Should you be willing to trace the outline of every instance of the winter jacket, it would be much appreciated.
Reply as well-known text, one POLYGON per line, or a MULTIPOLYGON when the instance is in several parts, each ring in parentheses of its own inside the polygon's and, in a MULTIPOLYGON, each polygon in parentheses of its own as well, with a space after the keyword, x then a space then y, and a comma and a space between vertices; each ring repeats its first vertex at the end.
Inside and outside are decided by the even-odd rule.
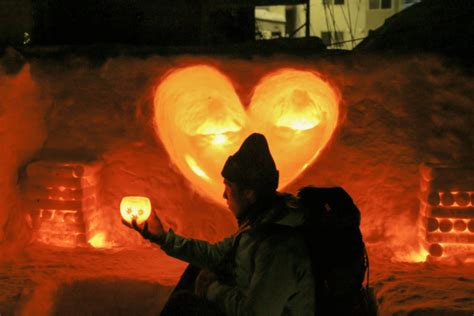
POLYGON ((291 195, 279 195, 257 221, 240 225, 238 232, 218 243, 209 243, 205 241, 185 238, 176 234, 170 228, 160 247, 169 255, 217 273, 219 277, 219 281, 212 282, 207 291, 207 299, 216 303, 227 316, 240 315, 296 315, 301 316, 314 315, 314 280, 312 274, 310 259, 303 238, 290 229, 288 233, 268 235, 263 237, 258 227, 265 223, 275 223, 294 227, 303 223, 303 215, 297 208, 292 206, 293 201, 291 195))

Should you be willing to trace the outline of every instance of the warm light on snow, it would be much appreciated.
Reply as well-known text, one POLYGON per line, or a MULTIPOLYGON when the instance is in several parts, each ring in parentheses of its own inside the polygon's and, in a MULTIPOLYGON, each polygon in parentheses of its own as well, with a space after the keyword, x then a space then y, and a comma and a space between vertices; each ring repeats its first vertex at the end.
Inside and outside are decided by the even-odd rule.
POLYGON ((108 248, 110 245, 106 242, 106 238, 105 233, 101 232, 102 233, 98 233, 91 238, 88 242, 89 244, 95 248, 108 248))
POLYGON ((212 140, 212 144, 217 145, 221 145, 225 144, 228 140, 228 138, 223 134, 217 134, 213 136, 212 140))
POLYGON ((263 133, 267 138, 273 156, 280 172, 280 188, 285 187, 313 162, 329 141, 337 125, 339 112, 339 97, 330 84, 323 80, 319 74, 313 71, 284 68, 269 73, 260 80, 255 88, 247 110, 242 104, 231 80, 214 67, 202 65, 179 68, 167 74, 157 87, 155 95, 155 126, 159 135, 174 163, 202 194, 220 203, 224 203, 222 196, 223 187, 220 172, 227 157, 235 152, 246 137, 254 132, 263 133))
POLYGON ((466 261, 474 252, 474 230, 472 196, 472 178, 470 178, 471 169, 467 167, 453 164, 439 164, 430 163, 420 165, 421 180, 420 185, 420 222, 421 242, 430 255, 430 259, 436 260, 453 259, 460 261, 466 261))
POLYGON ((200 168, 194 159, 190 156, 186 155, 185 158, 186 161, 193 172, 197 175, 206 180, 210 180, 210 179, 206 173, 200 168))
POLYGON ((306 74, 296 78, 288 76, 291 74, 287 74, 288 77, 283 77, 283 73, 271 79, 271 80, 275 80, 275 85, 279 84, 280 80, 284 82, 287 81, 292 83, 276 93, 273 91, 257 91, 263 94, 260 98, 265 99, 274 104, 277 110, 271 113, 276 126, 289 128, 302 131, 311 129, 318 125, 321 121, 322 111, 317 103, 318 97, 316 96, 311 96, 307 91, 294 88, 300 84, 298 82, 304 83, 308 80, 315 79, 312 74, 306 74), (281 76, 284 78, 279 78, 281 76))
MULTIPOLYGON (((425 249, 421 249, 418 251, 414 251, 409 253, 406 258, 407 259, 406 262, 416 262, 414 263, 421 262, 425 262, 427 258, 428 254, 428 253, 425 249)), ((403 259, 402 261, 404 261, 403 259)))

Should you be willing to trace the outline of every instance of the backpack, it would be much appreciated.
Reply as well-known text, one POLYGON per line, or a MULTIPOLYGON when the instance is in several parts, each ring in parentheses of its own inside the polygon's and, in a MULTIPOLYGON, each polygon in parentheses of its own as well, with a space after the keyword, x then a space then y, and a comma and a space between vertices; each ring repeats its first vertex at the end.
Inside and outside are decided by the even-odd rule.
POLYGON ((273 234, 280 234, 289 229, 295 230, 302 235, 308 248, 311 261, 315 286, 315 309, 316 315, 377 315, 375 297, 368 285, 368 256, 359 226, 360 222, 360 212, 350 196, 345 190, 339 187, 321 188, 308 186, 300 189, 297 195, 297 207, 303 211, 305 219, 303 225, 292 228, 286 226, 270 223, 261 225, 258 229, 263 237, 273 234), (365 289, 363 283, 367 272, 367 283, 365 289))

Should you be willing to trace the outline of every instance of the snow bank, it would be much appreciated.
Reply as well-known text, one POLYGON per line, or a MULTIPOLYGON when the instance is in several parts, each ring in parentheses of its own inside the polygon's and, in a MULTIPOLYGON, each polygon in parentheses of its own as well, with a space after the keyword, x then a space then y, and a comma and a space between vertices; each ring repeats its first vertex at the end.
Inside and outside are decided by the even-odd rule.
POLYGON ((29 65, 25 65, 15 74, 6 74, 0 67, 0 93, 1 99, 0 108, 0 195, 2 202, 0 209, 0 258, 4 259, 15 253, 15 245, 29 243, 30 230, 25 215, 26 215, 20 191, 19 180, 22 169, 35 155, 42 147, 47 135, 45 116, 51 102, 32 78, 29 65))
MULTIPOLYGON (((20 168, 39 148, 45 136, 44 117, 45 111, 38 94, 47 95, 53 102, 46 121, 49 132, 43 148, 43 157, 66 152, 78 156, 94 156, 104 161, 99 198, 100 224, 111 244, 126 246, 139 245, 141 241, 130 236, 129 231, 121 225, 117 210, 123 195, 142 194, 152 198, 167 225, 186 235, 214 240, 222 238, 235 229, 235 222, 228 211, 196 194, 186 179, 177 171, 151 126, 153 92, 162 75, 175 67, 203 63, 215 66, 232 79, 243 104, 248 104, 254 85, 268 72, 281 67, 317 70, 340 91, 342 97, 341 110, 343 114, 332 140, 317 160, 295 182, 285 189, 293 192, 303 185, 342 185, 351 194, 362 211, 362 229, 368 243, 382 242, 393 247, 405 248, 416 241, 416 221, 418 214, 418 165, 423 162, 470 162, 474 137, 472 132, 473 80, 435 56, 361 57, 355 55, 334 60, 305 60, 289 58, 255 59, 251 61, 202 57, 152 57, 145 59, 126 57, 111 58, 99 67, 82 58, 70 57, 60 61, 32 61, 33 80, 28 74, 29 65, 17 76, 5 80, 12 88, 3 88, 9 102, 3 105, 3 145, 11 150, 2 156, 4 180, 2 195, 14 201, 15 183, 20 168), (21 88, 22 93, 11 93, 21 88)), ((7 211, 3 211, 0 218, 4 227, 7 220, 7 211)), ((8 204, 7 210, 14 209, 13 204, 8 204)))
MULTIPOLYGON (((143 259, 143 264, 148 261, 163 268, 157 272, 150 266, 134 266, 140 275, 127 278, 127 272, 118 272, 110 279, 106 274, 97 279, 82 262, 87 255, 78 249, 66 254, 77 258, 68 266, 58 268, 63 274, 43 276, 34 256, 30 260, 34 273, 24 283, 16 263, 3 260, 13 245, 24 245, 31 237, 18 185, 22 169, 32 158, 73 155, 77 158, 94 156, 103 161, 99 194, 100 227, 106 234, 106 241, 117 250, 138 248, 147 253, 153 251, 140 238, 120 223, 119 210, 120 198, 125 195, 146 195, 152 198, 164 223, 184 235, 216 241, 231 233, 237 226, 229 211, 198 195, 174 166, 152 127, 153 92, 160 78, 171 68, 202 63, 215 66, 232 79, 243 104, 248 104, 253 88, 260 78, 276 68, 287 67, 317 70, 342 93, 341 119, 332 140, 319 157, 304 173, 284 190, 294 192, 303 185, 341 185, 351 194, 362 213, 362 228, 366 243, 387 255, 375 268, 375 281, 399 273, 409 276, 402 282, 382 282, 377 285, 384 314, 433 311, 443 312, 442 302, 424 300, 418 296, 436 297, 454 290, 443 286, 430 294, 422 291, 423 287, 436 287, 436 280, 441 275, 446 276, 445 285, 450 284, 460 293, 447 309, 455 312, 464 310, 459 305, 472 306, 472 294, 465 291, 473 279, 424 266, 427 283, 416 276, 420 266, 411 265, 405 270, 389 260, 411 260, 411 254, 418 251, 417 227, 419 178, 418 167, 422 161, 472 163, 474 135, 472 127, 473 117, 474 83, 471 77, 435 56, 419 56, 405 55, 393 57, 351 55, 332 59, 298 59, 286 57, 247 60, 201 57, 151 57, 142 59, 127 57, 111 58, 101 65, 93 64, 84 58, 68 57, 61 60, 33 60, 16 75, 0 75, 0 140, 2 151, 0 158, 0 194, 4 202, 0 209, 0 238, 4 271, 17 271, 16 277, 6 278, 10 287, 19 289, 17 296, 0 295, 4 301, 24 300, 24 310, 64 311, 84 300, 102 301, 116 313, 139 309, 131 302, 148 293, 162 293, 156 283, 173 285, 183 268, 182 263, 161 257, 143 259), (54 304, 42 306, 39 302, 49 292, 54 298, 54 304), (136 290, 130 301, 121 299, 127 294, 122 287, 136 290), (152 270, 156 274, 152 281, 142 276, 152 270), (404 288, 415 282, 408 295, 404 288), (115 291, 112 298, 106 298, 107 291, 115 291), (21 292, 25 288, 32 288, 31 292, 21 292)), ((107 253, 96 257, 94 271, 106 269, 102 265, 111 257, 107 253)), ((22 260, 31 255, 30 249, 21 255, 16 253, 7 257, 22 260)), ((50 262, 64 262, 59 254, 50 262)), ((152 300, 145 300, 146 304, 159 304, 152 300)))

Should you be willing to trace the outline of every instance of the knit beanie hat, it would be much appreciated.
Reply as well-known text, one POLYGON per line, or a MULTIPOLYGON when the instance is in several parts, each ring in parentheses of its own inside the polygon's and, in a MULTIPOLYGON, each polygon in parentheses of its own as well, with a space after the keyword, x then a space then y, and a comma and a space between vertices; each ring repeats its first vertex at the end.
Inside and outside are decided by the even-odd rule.
POLYGON ((270 152, 267 140, 263 134, 253 133, 244 141, 238 151, 233 155, 229 156, 222 170, 221 175, 227 180, 235 183, 244 188, 254 189, 260 191, 272 192, 277 189, 279 180, 279 173, 270 152))

